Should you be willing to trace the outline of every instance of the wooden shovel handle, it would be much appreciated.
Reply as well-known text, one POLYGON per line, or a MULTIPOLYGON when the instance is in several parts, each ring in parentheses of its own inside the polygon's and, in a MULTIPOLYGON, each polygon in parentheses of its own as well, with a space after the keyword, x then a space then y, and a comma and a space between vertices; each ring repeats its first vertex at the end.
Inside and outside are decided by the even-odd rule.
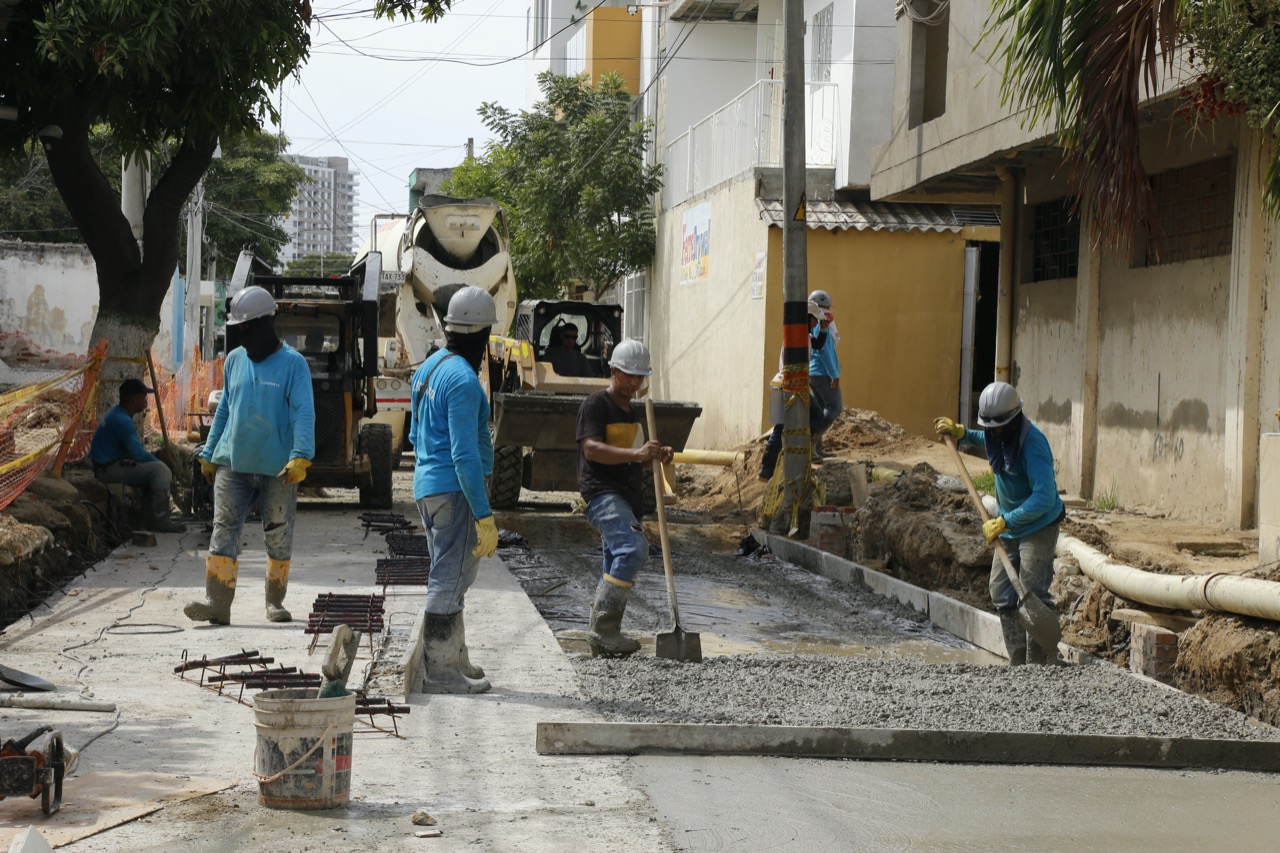
MULTIPOLYGON (((949 434, 944 436, 945 442, 949 448, 957 465, 961 479, 967 488, 972 501, 976 508, 984 524, 989 520, 989 516, 963 461, 954 438, 949 434)), ((1021 602, 1026 596, 1025 590, 1016 572, 1000 539, 996 537, 993 544, 1001 560, 1011 584, 1017 593, 1021 602)))
MULTIPOLYGON (((662 468, 660 460, 654 458, 651 462, 654 478, 654 484, 656 499, 656 510, 665 575, 673 621, 673 628, 677 628, 679 624, 678 608, 670 549, 664 498, 662 468)), ((645 398, 645 406, 647 425, 647 440, 657 441, 656 422, 652 398, 645 398)))

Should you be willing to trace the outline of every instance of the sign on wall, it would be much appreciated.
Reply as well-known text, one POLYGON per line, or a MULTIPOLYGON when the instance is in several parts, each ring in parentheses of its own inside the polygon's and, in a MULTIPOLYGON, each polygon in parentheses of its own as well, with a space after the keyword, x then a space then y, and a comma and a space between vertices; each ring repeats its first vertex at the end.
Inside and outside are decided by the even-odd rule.
POLYGON ((751 299, 763 299, 766 262, 767 256, 765 252, 759 252, 755 255, 751 279, 751 299))
POLYGON ((680 283, 684 285, 705 283, 709 280, 710 224, 711 211, 709 202, 703 202, 685 211, 682 226, 680 283))

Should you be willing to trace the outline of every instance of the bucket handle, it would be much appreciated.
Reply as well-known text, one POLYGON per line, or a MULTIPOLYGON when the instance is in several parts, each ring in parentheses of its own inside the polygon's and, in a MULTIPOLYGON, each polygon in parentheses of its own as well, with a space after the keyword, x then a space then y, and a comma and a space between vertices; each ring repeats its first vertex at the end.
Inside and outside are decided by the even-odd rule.
MULTIPOLYGON (((336 724, 330 724, 313 746, 290 766, 272 776, 263 776, 254 771, 253 776, 261 783, 266 784, 274 782, 291 772, 301 765, 325 743, 336 728, 336 724)), ((254 762, 256 766, 258 746, 255 742, 254 762)))

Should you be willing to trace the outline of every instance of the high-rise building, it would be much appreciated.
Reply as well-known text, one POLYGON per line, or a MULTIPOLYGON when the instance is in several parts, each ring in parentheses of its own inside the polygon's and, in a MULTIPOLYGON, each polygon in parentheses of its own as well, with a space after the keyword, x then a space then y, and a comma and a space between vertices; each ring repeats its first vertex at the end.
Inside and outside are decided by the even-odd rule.
POLYGON ((306 179, 300 186, 288 218, 280 223, 290 238, 280 252, 280 263, 285 266, 291 261, 308 255, 332 252, 354 254, 356 246, 355 222, 354 218, 358 175, 349 169, 347 157, 317 157, 285 155, 305 171, 306 179))

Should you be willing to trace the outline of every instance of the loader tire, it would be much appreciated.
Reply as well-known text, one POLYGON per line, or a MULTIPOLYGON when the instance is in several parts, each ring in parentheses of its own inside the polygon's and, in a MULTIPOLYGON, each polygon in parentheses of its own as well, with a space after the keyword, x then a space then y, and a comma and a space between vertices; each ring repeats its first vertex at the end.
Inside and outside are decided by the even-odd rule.
POLYGON ((391 456, 393 470, 400 470, 402 466, 402 457, 404 453, 412 450, 412 446, 409 441, 408 434, 410 423, 409 415, 405 413, 402 434, 403 438, 400 447, 393 448, 391 456))
POLYGON ((393 504, 392 491, 392 432, 389 424, 371 423, 361 427, 359 434, 359 443, 362 451, 369 456, 371 484, 369 488, 359 488, 360 506, 367 509, 391 509, 393 504))
POLYGON ((489 492, 490 504, 493 509, 514 509, 518 502, 522 484, 523 470, 523 451, 521 447, 500 445, 494 447, 494 465, 489 492))

